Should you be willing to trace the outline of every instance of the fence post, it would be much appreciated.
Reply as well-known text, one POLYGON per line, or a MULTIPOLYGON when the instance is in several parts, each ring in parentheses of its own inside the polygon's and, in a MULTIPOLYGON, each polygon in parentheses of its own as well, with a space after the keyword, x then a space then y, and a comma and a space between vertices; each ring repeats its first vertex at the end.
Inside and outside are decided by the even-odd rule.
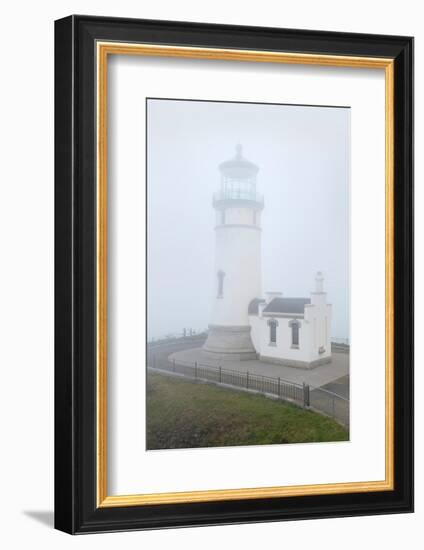
POLYGON ((219 383, 223 382, 222 381, 222 368, 223 367, 219 366, 219 383))
POLYGON ((303 382, 303 395, 304 407, 309 407, 310 405, 310 396, 309 391, 310 393, 310 388, 308 384, 305 384, 305 382, 303 382))
POLYGON ((265 393, 264 376, 262 374, 262 393, 265 393))
POLYGON ((332 399, 332 417, 335 418, 335 398, 333 394, 332 399))
POLYGON ((246 387, 248 390, 249 386, 249 373, 247 370, 246 377, 246 387))
POLYGON ((175 366, 175 359, 173 359, 173 371, 174 373, 176 369, 175 366))
POLYGON ((281 380, 279 376, 278 379, 278 396, 281 397, 281 380))
POLYGON ((156 366, 156 357, 157 356, 153 355, 153 367, 155 370, 156 366))
POLYGON ((195 379, 197 379, 197 361, 195 361, 195 366, 194 364, 195 368, 195 379))

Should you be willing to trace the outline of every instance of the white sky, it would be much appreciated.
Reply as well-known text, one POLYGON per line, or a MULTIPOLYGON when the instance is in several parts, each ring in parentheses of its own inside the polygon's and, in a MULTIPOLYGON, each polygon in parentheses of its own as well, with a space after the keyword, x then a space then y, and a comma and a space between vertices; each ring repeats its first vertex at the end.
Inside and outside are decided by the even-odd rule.
POLYGON ((219 163, 234 156, 236 143, 242 143, 244 157, 259 166, 257 191, 264 195, 265 207, 262 216, 262 269, 263 291, 280 290, 286 296, 308 296, 314 285, 314 274, 319 270, 324 273, 328 301, 333 304, 332 336, 343 338, 349 337, 349 236, 350 110, 345 108, 327 108, 286 105, 265 105, 190 101, 148 100, 148 338, 182 331, 183 327, 199 330, 207 328, 215 287, 214 260, 214 211, 212 205, 212 195, 220 186, 219 163))

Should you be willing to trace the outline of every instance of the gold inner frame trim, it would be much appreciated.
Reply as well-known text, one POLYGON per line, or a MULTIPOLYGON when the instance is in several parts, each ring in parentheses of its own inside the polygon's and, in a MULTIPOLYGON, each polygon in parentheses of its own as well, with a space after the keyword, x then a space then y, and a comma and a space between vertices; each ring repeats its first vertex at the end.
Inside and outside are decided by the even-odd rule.
POLYGON ((96 343, 97 377, 97 507, 111 507, 217 501, 263 498, 386 491, 394 489, 394 133, 394 60, 389 58, 359 57, 228 49, 170 46, 146 44, 98 41, 96 45, 97 63, 97 213, 97 339, 96 343), (107 103, 107 63, 109 55, 129 55, 223 60, 359 68, 384 69, 385 73, 385 240, 385 298, 386 302, 385 321, 385 480, 373 481, 234 489, 108 496, 107 491, 107 103))

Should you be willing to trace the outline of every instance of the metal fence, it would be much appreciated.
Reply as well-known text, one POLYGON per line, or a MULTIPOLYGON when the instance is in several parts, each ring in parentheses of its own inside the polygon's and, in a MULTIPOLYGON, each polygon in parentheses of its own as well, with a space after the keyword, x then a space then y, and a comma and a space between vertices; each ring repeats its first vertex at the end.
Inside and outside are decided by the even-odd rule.
POLYGON ((305 384, 298 384, 279 378, 271 377, 209 365, 198 362, 191 363, 171 360, 152 353, 148 353, 148 364, 150 368, 183 376, 196 380, 214 383, 273 396, 296 404, 305 408, 311 408, 316 411, 332 417, 347 427, 349 423, 349 400, 332 392, 305 384))
POLYGON ((343 397, 323 388, 319 388, 310 386, 309 391, 310 397, 309 402, 309 406, 316 411, 321 412, 337 420, 346 427, 349 425, 349 399, 343 397))
POLYGON ((207 337, 207 333, 205 331, 201 331, 197 332, 193 330, 194 331, 183 333, 176 333, 167 335, 160 339, 152 339, 147 342, 148 349, 151 351, 155 348, 159 348, 165 345, 170 345, 182 343, 196 342, 200 342, 205 341, 207 337))
POLYGON ((180 332, 168 333, 163 335, 159 337, 150 337, 147 341, 148 345, 159 345, 163 343, 194 337, 207 337, 207 329, 200 329, 202 330, 191 328, 183 328, 180 332))
POLYGON ((341 338, 332 336, 331 339, 331 343, 336 344, 344 345, 349 346, 350 344, 350 342, 348 338, 341 338))

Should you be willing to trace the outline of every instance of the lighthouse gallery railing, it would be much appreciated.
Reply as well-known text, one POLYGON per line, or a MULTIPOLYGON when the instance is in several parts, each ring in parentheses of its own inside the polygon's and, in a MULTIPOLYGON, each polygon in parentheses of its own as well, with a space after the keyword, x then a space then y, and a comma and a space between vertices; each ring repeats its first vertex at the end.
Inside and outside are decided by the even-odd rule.
POLYGON ((223 190, 213 193, 213 202, 214 204, 221 201, 232 200, 237 200, 250 201, 264 205, 264 196, 258 193, 246 190, 238 189, 234 189, 232 190, 223 190))

